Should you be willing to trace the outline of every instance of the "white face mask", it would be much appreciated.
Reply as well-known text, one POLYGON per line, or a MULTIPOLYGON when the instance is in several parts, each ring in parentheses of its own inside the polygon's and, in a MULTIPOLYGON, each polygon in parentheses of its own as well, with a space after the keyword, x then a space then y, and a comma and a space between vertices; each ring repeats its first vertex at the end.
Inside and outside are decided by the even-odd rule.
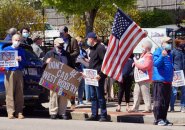
POLYGON ((142 47, 141 49, 143 54, 144 53, 147 52, 145 48, 142 47))
POLYGON ((12 46, 15 48, 19 47, 20 43, 19 41, 13 41, 12 46))

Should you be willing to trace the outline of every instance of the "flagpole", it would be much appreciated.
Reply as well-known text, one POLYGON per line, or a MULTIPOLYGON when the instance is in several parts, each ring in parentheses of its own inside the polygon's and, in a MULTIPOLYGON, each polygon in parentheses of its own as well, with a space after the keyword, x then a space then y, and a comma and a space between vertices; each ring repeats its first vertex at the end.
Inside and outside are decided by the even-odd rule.
POLYGON ((147 35, 147 36, 153 43, 159 47, 160 47, 151 37, 147 35))
POLYGON ((120 8, 114 3, 113 2, 113 6, 118 9, 120 8))

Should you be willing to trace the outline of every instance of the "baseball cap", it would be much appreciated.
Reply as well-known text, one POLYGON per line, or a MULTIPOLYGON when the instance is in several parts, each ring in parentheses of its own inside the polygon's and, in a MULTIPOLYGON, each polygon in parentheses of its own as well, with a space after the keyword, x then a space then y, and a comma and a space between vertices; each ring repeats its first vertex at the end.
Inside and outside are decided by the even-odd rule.
POLYGON ((59 29, 60 34, 61 33, 68 32, 68 28, 65 26, 61 26, 59 29))
POLYGON ((64 43, 64 40, 61 38, 56 38, 54 41, 54 43, 60 43, 58 44, 64 43))
POLYGON ((92 32, 90 32, 88 33, 86 38, 97 38, 96 33, 92 32))
POLYGON ((171 40, 173 40, 169 37, 166 36, 162 38, 162 43, 169 42, 171 40))
POLYGON ((34 33, 32 37, 32 40, 35 41, 39 39, 42 39, 44 37, 40 34, 36 33, 34 33))

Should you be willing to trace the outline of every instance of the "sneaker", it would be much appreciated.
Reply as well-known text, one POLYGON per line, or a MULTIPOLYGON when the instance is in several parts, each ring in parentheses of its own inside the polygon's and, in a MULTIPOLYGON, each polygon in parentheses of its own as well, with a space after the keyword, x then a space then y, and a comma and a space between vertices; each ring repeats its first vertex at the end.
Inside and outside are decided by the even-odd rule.
POLYGON ((59 119, 68 120, 68 116, 66 115, 59 115, 59 119))
POLYGON ((167 124, 164 120, 160 120, 157 124, 159 126, 166 126, 167 124))
POLYGON ((20 119, 24 119, 24 117, 22 113, 19 113, 17 118, 20 119))
POLYGON ((181 112, 184 113, 185 113, 185 107, 181 107, 181 112))
POLYGON ((158 123, 158 121, 154 120, 153 125, 157 125, 158 123))
POLYGON ((85 121, 98 121, 98 118, 93 116, 90 117, 85 119, 85 121))
POLYGON ((109 120, 107 118, 103 117, 102 116, 99 120, 99 122, 109 122, 109 120))
POLYGON ((167 126, 172 126, 174 124, 172 123, 167 120, 165 120, 167 126))
POLYGON ((50 119, 56 119, 57 117, 57 115, 50 115, 50 119))
POLYGON ((170 112, 174 112, 175 111, 173 107, 172 109, 171 107, 170 112))
POLYGON ((14 118, 13 114, 9 114, 8 117, 8 119, 14 119, 15 117, 14 118))

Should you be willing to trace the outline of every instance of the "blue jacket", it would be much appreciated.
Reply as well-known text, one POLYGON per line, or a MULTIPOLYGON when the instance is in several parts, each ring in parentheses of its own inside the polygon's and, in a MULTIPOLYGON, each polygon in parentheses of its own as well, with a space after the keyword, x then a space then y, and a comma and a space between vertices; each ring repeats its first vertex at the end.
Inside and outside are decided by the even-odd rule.
POLYGON ((183 51, 177 48, 174 48, 172 52, 173 60, 174 70, 183 70, 185 73, 185 51, 183 51))
POLYGON ((158 48, 153 54, 153 63, 154 67, 153 68, 153 81, 166 82, 172 82, 173 78, 173 69, 172 56, 171 52, 170 54, 169 52, 167 56, 162 56, 162 48, 158 48))
POLYGON ((7 34, 4 40, 5 41, 12 41, 12 35, 11 34, 7 34))
POLYGON ((23 70, 24 66, 25 68, 26 63, 25 50, 19 47, 20 48, 16 48, 16 49, 11 46, 7 46, 9 47, 6 47, 2 50, 5 51, 18 51, 18 56, 21 56, 22 60, 18 62, 19 64, 19 66, 17 67, 6 67, 5 69, 8 71, 23 70))

